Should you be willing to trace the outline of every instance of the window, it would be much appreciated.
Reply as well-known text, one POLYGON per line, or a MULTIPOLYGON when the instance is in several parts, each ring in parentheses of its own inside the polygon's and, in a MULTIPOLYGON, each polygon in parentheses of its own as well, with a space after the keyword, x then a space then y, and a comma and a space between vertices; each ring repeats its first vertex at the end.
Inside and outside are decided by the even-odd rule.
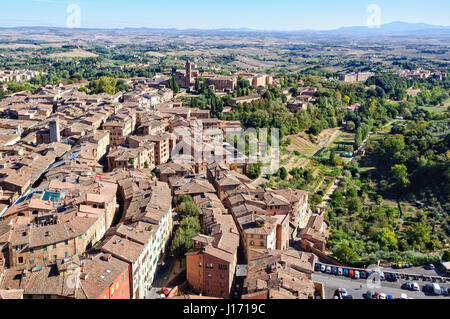
POLYGON ((199 267, 202 267, 202 263, 200 261, 199 263, 199 267))
POLYGON ((261 241, 260 244, 260 246, 265 246, 264 242, 261 241))
POLYGON ((34 260, 30 260, 30 263, 31 265, 34 264, 34 260))
POLYGON ((56 260, 57 259, 57 255, 53 255, 53 259, 56 260))
POLYGON ((64 242, 66 246, 67 245, 69 244, 67 240, 64 242))
POLYGON ((82 238, 81 234, 79 237, 78 235, 78 239, 81 240, 82 238))
POLYGON ((119 283, 117 281, 116 286, 116 290, 120 289, 119 288, 119 283))
POLYGON ((65 252, 65 257, 68 257, 69 255, 69 253, 67 252, 65 252))
POLYGON ((122 275, 122 282, 124 282, 124 275, 122 275))
POLYGON ((219 269, 223 270, 227 270, 227 265, 225 265, 219 264, 219 269))
POLYGON ((260 235, 260 239, 264 239, 264 235, 260 235))
POLYGON ((30 254, 33 254, 34 253, 34 249, 30 249, 30 254))
POLYGON ((47 247, 43 247, 43 251, 46 252, 47 251, 47 247))
POLYGON ((43 261, 45 262, 49 259, 47 257, 44 257, 43 261))
POLYGON ((22 264, 23 262, 23 257, 18 257, 18 264, 22 264))
POLYGON ((254 245, 254 241, 250 241, 250 245, 254 246, 252 245, 254 245))
POLYGON ((53 249, 56 249, 56 244, 53 244, 53 249))

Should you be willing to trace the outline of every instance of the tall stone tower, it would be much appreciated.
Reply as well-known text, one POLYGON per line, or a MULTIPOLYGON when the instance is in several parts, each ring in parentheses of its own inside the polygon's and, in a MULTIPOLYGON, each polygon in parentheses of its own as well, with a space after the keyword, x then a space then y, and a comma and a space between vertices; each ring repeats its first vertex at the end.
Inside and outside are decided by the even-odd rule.
POLYGON ((189 59, 188 61, 187 59, 186 66, 186 77, 189 84, 192 83, 192 64, 189 59))
POLYGON ((51 120, 49 124, 50 128, 50 141, 51 143, 56 142, 60 142, 60 127, 59 118, 58 118, 51 120))

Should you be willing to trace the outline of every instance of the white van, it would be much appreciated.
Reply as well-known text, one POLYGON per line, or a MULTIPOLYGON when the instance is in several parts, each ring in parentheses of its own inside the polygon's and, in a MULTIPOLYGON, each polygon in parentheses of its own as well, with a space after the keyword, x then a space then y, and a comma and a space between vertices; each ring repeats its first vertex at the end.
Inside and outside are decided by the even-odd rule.
POLYGON ((441 295, 442 293, 441 287, 438 284, 434 283, 432 285, 434 294, 437 295, 441 295))

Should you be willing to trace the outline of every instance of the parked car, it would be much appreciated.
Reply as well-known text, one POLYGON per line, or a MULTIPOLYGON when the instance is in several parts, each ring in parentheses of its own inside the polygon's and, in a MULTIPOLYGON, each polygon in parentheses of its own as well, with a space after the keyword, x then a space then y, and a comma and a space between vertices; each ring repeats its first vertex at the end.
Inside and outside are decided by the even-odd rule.
POLYGON ((332 271, 331 266, 327 266, 326 271, 327 273, 331 274, 332 271))
POLYGON ((433 293, 436 295, 441 295, 442 293, 441 287, 437 284, 435 283, 433 284, 432 285, 433 289, 433 293))
POLYGON ((392 281, 395 282, 399 279, 398 278, 397 274, 393 273, 392 276, 392 281))
POLYGON ((351 295, 347 295, 342 298, 344 299, 353 299, 353 296, 351 295))
POLYGON ((170 293, 170 292, 166 287, 162 287, 161 290, 161 294, 165 296, 166 298, 170 293))
POLYGON ((360 279, 360 272, 359 271, 355 271, 354 278, 356 279, 360 279))
POLYGON ((355 276, 354 270, 349 270, 349 276, 352 278, 354 278, 354 274, 355 276))
POLYGON ((448 289, 445 287, 441 287, 442 293, 442 295, 448 296, 449 294, 448 289))
POLYGON ((380 299, 380 293, 376 292, 375 293, 373 296, 373 299, 380 299))
POLYGON ((419 291, 420 289, 419 284, 415 282, 412 282, 412 290, 415 291, 419 291))
POLYGON ((339 275, 337 276, 342 276, 343 274, 343 269, 339 267, 338 270, 337 274, 339 275))
POLYGON ((407 295, 402 293, 401 296, 400 300, 401 299, 408 299, 408 296, 407 295))
POLYGON ((385 299, 393 299, 393 296, 391 295, 387 295, 387 298, 385 299))
POLYGON ((390 273, 386 273, 385 276, 385 277, 387 281, 391 281, 391 274, 390 273))
POLYGON ((434 264, 429 264, 428 267, 429 270, 435 270, 435 268, 434 264))
POLYGON ((430 284, 426 284, 424 287, 424 291, 429 293, 433 293, 433 286, 430 284))
POLYGON ((326 270, 326 266, 325 265, 321 265, 321 272, 325 272, 326 270))
POLYGON ((384 272, 379 271, 380 276, 380 280, 382 281, 386 280, 384 272))
POLYGON ((332 267, 332 274, 337 274, 338 270, 337 267, 332 267))
POLYGON ((367 273, 364 271, 360 271, 360 275, 362 279, 366 279, 367 277, 367 273))
POLYGON ((408 290, 413 290, 413 283, 409 282, 406 283, 401 287, 408 290))
POLYGON ((315 271, 320 271, 321 269, 321 264, 317 263, 315 265, 315 271))
POLYGON ((344 297, 348 295, 347 290, 344 288, 339 288, 339 293, 340 293, 342 297, 344 297))
POLYGON ((372 291, 368 290, 370 291, 367 291, 366 296, 367 299, 373 299, 374 295, 373 295, 372 291))
POLYGON ((378 299, 387 299, 387 298, 386 294, 382 293, 380 293, 380 298, 378 299))
POLYGON ((348 277, 349 275, 349 270, 348 269, 344 269, 344 276, 348 277))

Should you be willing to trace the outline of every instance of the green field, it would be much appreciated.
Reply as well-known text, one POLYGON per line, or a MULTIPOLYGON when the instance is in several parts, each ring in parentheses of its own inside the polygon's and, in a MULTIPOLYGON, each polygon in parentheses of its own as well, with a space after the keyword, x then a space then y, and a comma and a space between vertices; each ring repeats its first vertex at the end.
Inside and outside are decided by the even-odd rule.
POLYGON ((430 111, 431 112, 441 113, 448 112, 448 108, 450 107, 450 99, 447 99, 444 103, 444 105, 430 106, 420 106, 419 108, 430 111))

